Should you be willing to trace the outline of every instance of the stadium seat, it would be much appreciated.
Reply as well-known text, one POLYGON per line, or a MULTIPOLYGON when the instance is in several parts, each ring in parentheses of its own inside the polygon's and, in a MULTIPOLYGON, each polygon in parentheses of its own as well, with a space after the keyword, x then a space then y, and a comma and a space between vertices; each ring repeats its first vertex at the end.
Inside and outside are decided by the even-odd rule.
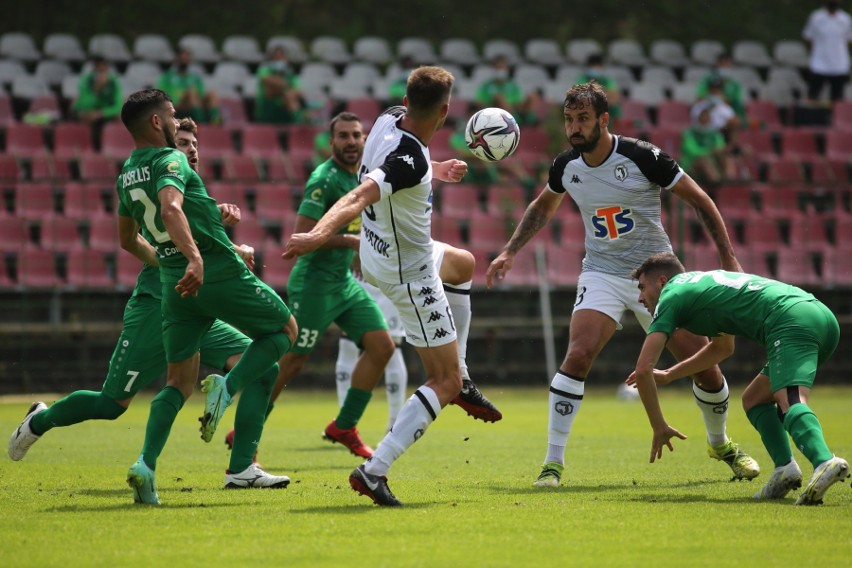
POLYGON ((256 82, 254 76, 250 70, 247 63, 243 61, 221 61, 215 64, 211 78, 217 85, 224 86, 233 91, 240 89, 247 81, 256 82))
POLYGON ((350 62, 344 69, 338 80, 342 81, 353 86, 362 87, 370 87, 382 77, 381 73, 375 64, 364 62, 350 62))
POLYGON ((53 129, 53 152, 56 157, 66 159, 78 158, 82 155, 93 151, 92 140, 92 132, 91 128, 88 124, 76 122, 60 122, 55 125, 53 129))
POLYGON ((649 107, 655 107, 666 99, 665 89, 662 85, 655 83, 650 83, 638 82, 629 87, 630 97, 628 98, 641 102, 649 107))
POLYGON ((510 235, 507 226, 511 217, 504 213, 496 216, 479 210, 474 210, 471 214, 469 221, 468 236, 468 242, 471 247, 476 248, 485 248, 498 251, 505 245, 510 235))
POLYGON ((442 40, 438 51, 440 60, 452 64, 469 67, 480 63, 481 59, 476 46, 471 39, 455 37, 442 40))
POLYGON ((295 165, 301 164, 312 159, 314 152, 314 142, 315 138, 322 127, 302 124, 304 125, 292 125, 287 132, 287 154, 295 165))
POLYGON ((283 225, 292 221, 294 212, 292 192, 289 184, 273 183, 265 183, 263 184, 258 184, 256 188, 255 206, 257 213, 257 218, 263 222, 283 225))
POLYGON ((740 145, 751 153, 754 159, 760 162, 767 162, 777 159, 778 155, 775 151, 771 132, 764 130, 751 129, 740 132, 740 145))
POLYGON ((260 63, 264 60, 264 55, 256 38, 250 35, 232 35, 225 37, 222 46, 222 55, 226 58, 234 61, 252 65, 256 65, 260 63))
POLYGON ((823 218, 810 215, 800 215, 789 218, 789 243, 792 247, 810 251, 821 251, 830 246, 826 230, 825 221, 823 218))
POLYGON ((729 68, 729 75, 741 84, 744 98, 753 98, 760 97, 764 86, 764 82, 758 72, 752 67, 738 66, 729 68))
POLYGON ((199 136, 201 139, 201 143, 199 147, 203 162, 207 160, 219 160, 226 156, 232 155, 236 152, 231 129, 225 126, 210 124, 204 124, 199 127, 199 136))
POLYGON ((786 219, 803 214, 802 201, 802 185, 798 183, 779 183, 771 185, 760 185, 756 184, 752 186, 760 204, 761 215, 776 219, 786 219))
POLYGON ((574 39, 567 42, 566 47, 566 53, 569 59, 576 64, 584 66, 587 65, 588 57, 593 54, 604 54, 604 50, 600 42, 594 39, 574 39))
POLYGON ((781 131, 781 155, 786 158, 803 161, 812 159, 819 156, 815 135, 812 130, 801 128, 788 128, 781 131))
POLYGON ((521 87, 525 93, 538 92, 542 92, 550 80, 549 75, 546 68, 539 64, 528 63, 530 64, 520 64, 516 66, 513 72, 513 78, 521 87))
POLYGON ((680 150, 682 133, 680 129, 674 128, 656 127, 648 130, 648 140, 653 144, 675 159, 678 159, 680 155, 680 150))
POLYGON ((436 161, 444 161, 456 157, 456 152, 450 145, 449 139, 453 134, 453 129, 446 126, 436 131, 429 145, 431 158, 436 161))
POLYGON ((440 206, 441 215, 448 218, 457 219, 470 219, 474 212, 480 209, 479 187, 475 185, 462 183, 456 184, 443 184, 435 188, 436 197, 440 206))
POLYGON ((746 219, 752 216, 757 212, 754 206, 754 200, 749 185, 729 184, 718 187, 714 193, 714 200, 723 218, 728 219, 732 218, 739 219, 746 219))
POLYGON ((306 62, 310 58, 301 39, 294 36, 276 35, 269 38, 266 45, 266 53, 269 54, 273 51, 275 47, 280 46, 284 48, 288 60, 296 64, 300 65, 306 62))
POLYGON ((753 67, 767 67, 771 66, 773 62, 765 45, 759 41, 749 40, 739 40, 733 43, 731 55, 732 59, 735 64, 753 67))
POLYGON ((241 152, 243 155, 250 156, 257 158, 266 158, 279 156, 282 150, 279 141, 279 137, 278 130, 275 126, 267 124, 245 124, 240 132, 241 138, 241 152))
POLYGON ((121 254, 130 254, 120 250, 118 232, 117 217, 114 215, 105 214, 87 219, 88 223, 88 247, 94 250, 104 252, 117 252, 121 254))
MULTIPOLYGON (((581 271, 584 252, 582 241, 577 245, 572 242, 557 244, 545 245, 548 281, 552 284, 559 287, 576 287, 577 282, 581 271)), ((535 252, 534 247, 521 252, 518 256, 524 255, 535 258, 535 252)), ((535 270, 534 262, 529 269, 535 270)))
MULTIPOLYGON (((114 287, 114 283, 107 266, 104 252, 88 249, 73 249, 68 252, 66 268, 66 283, 70 288, 93 289, 106 289, 114 287)), ((121 250, 119 254, 129 254, 121 250)))
POLYGON ((20 252, 26 247, 31 244, 29 222, 22 218, 12 215, 3 215, 0 224, 0 253, 20 252))
POLYGON ((527 201, 524 188, 516 184, 509 185, 498 185, 490 186, 485 193, 486 201, 486 212, 490 215, 497 217, 511 216, 520 218, 527 206, 527 201))
POLYGON ((641 75, 643 83, 655 83, 659 84, 665 88, 671 90, 678 81, 677 77, 673 70, 669 67, 655 64, 656 65, 649 65, 643 68, 641 75))
POLYGON ((780 117, 778 106, 774 101, 768 100, 750 100, 746 102, 745 111, 749 121, 753 122, 757 122, 760 129, 775 132, 783 127, 780 117))
POLYGON ((852 130, 852 101, 848 100, 841 100, 834 103, 832 111, 832 120, 831 124, 832 128, 847 130, 852 130))
POLYGON ((17 284, 25 288, 36 288, 47 289, 59 286, 61 282, 56 269, 56 260, 54 252, 33 246, 28 246, 17 255, 17 284))
MULTIPOLYGON (((151 88, 156 86, 162 73, 160 66, 156 62, 141 60, 143 61, 133 61, 129 63, 121 80, 129 82, 141 88, 151 88)), ((133 92, 132 88, 126 90, 133 92)))
POLYGON ((550 137, 547 131, 543 127, 537 126, 525 126, 522 131, 520 142, 515 154, 517 160, 521 161, 526 164, 532 164, 552 161, 552 157, 550 150, 550 137))
POLYGON ((761 252, 777 250, 782 240, 777 220, 768 216, 754 216, 744 224, 744 245, 750 249, 761 252))
POLYGON ((346 64, 352 59, 345 42, 342 38, 327 35, 323 35, 313 39, 310 44, 310 54, 318 61, 334 65, 346 64))
POLYGON ((421 37, 404 37, 398 41, 396 51, 398 60, 406 56, 410 56, 417 64, 431 64, 437 61, 437 55, 434 50, 432 43, 428 39, 421 37))
POLYGON ((669 39, 660 39, 652 42, 649 51, 649 55, 652 62, 668 67, 681 68, 689 64, 689 59, 683 46, 680 42, 669 39))
POLYGON ((33 181, 52 181, 59 184, 72 180, 73 174, 70 163, 67 159, 57 157, 51 154, 37 154, 28 158, 30 166, 30 174, 29 179, 33 181))
POLYGON ((40 241, 41 246, 46 249, 56 251, 66 251, 83 248, 83 244, 78 225, 78 220, 66 217, 58 216, 53 216, 40 223, 41 236, 40 241))
POLYGON ((607 51, 608 59, 613 63, 619 65, 624 65, 630 67, 641 67, 647 65, 649 62, 645 54, 644 49, 638 41, 631 39, 617 39, 611 41, 608 45, 607 51))
POLYGON ((28 63, 37 61, 42 57, 35 44, 32 37, 29 33, 19 32, 8 32, 0 35, 0 57, 12 59, 28 63))
POLYGON ((523 61, 518 45, 514 41, 505 39, 486 39, 482 47, 482 53, 484 61, 490 62, 499 57, 503 57, 513 66, 518 64, 523 61))
POLYGON ((512 269, 507 273, 502 281, 501 287, 533 287, 538 285, 539 279, 536 263, 535 247, 531 247, 515 256, 512 269))
POLYGON ((262 270, 254 269, 261 273, 261 277, 263 281, 277 291, 282 291, 286 290, 288 280, 294 264, 295 260, 285 260, 281 258, 282 247, 279 243, 267 243, 264 247, 255 253, 260 253, 260 257, 255 260, 262 270))
POLYGON ((720 54, 725 52, 725 46, 719 41, 706 39, 704 40, 697 40, 692 43, 690 49, 690 56, 693 62, 700 65, 715 66, 717 59, 720 54))
POLYGON ((246 182, 257 182, 261 181, 261 175, 256 160, 253 156, 240 154, 237 154, 223 158, 222 176, 224 180, 246 182))
POLYGON ((37 64, 33 75, 43 80, 49 87, 54 88, 59 87, 66 76, 71 75, 73 72, 70 66, 67 62, 61 60, 42 59, 37 64))
POLYGON ((175 54, 170 42, 163 34, 142 34, 136 37, 133 43, 133 55, 136 59, 145 61, 154 62, 163 65, 169 64, 175 60, 175 54))
POLYGON ((620 121, 629 125, 636 130, 641 132, 651 127, 651 123, 650 116, 647 105, 643 102, 635 99, 628 98, 621 101, 621 114, 620 121))
POLYGON ((549 67, 553 67, 565 63, 565 57, 558 43, 554 40, 550 38, 530 38, 524 45, 524 56, 526 60, 532 63, 549 67))
POLYGON ((671 100, 663 100, 657 106, 657 126, 678 129, 686 129, 691 125, 690 108, 688 104, 679 101, 671 100))
POLYGON ((21 182, 17 184, 15 195, 15 212, 18 217, 29 219, 36 219, 50 218, 58 213, 57 201, 55 197, 53 185, 47 183, 21 182))
POLYGON ((109 187, 102 184, 81 182, 71 182, 65 184, 61 193, 63 205, 63 214, 67 217, 80 220, 100 216, 105 216, 110 214, 107 209, 104 194, 109 191, 109 187))
POLYGON ((463 236, 463 228, 461 223, 456 219, 446 218, 440 215, 433 215, 431 220, 432 226, 432 236, 434 240, 447 243, 454 244, 462 243, 464 241, 463 236))
POLYGON ((180 38, 178 42, 179 49, 188 49, 192 54, 193 60, 205 64, 214 64, 221 60, 221 56, 216 47, 214 42, 211 37, 204 34, 187 34, 180 38))
POLYGON ((46 95, 54 95, 49 86, 43 79, 34 75, 24 74, 13 78, 10 91, 13 99, 19 99, 27 101, 31 101, 38 97, 46 95))
POLYGON ((754 93, 749 90, 749 94, 757 97, 755 98, 766 100, 771 100, 781 107, 795 104, 796 100, 796 95, 792 87, 786 83, 766 83, 754 93))
POLYGON ((13 81, 16 77, 27 74, 28 72, 24 64, 20 61, 12 60, 0 59, 0 93, 4 93, 2 87, 6 87, 6 90, 10 89, 13 81))
POLYGON ((113 158, 107 157, 101 154, 93 153, 86 153, 79 158, 80 176, 83 181, 88 182, 114 183, 120 171, 118 162, 113 158))
POLYGON ((131 289, 136 286, 138 275, 144 264, 137 258, 124 250, 120 250, 115 253, 115 269, 116 285, 120 288, 131 289))
POLYGON ((787 158, 780 159, 771 161, 767 163, 767 181, 772 183, 804 182, 804 172, 800 162, 787 158))
POLYGON ((778 250, 777 254, 776 271, 775 277, 779 280, 793 285, 808 286, 818 285, 822 282, 819 273, 822 270, 817 271, 817 261, 819 257, 806 250, 798 249, 785 249, 783 248, 778 250))
POLYGON ((772 54, 774 59, 778 64, 803 69, 807 68, 809 64, 809 57, 808 50, 804 42, 800 40, 777 40, 773 46, 772 54))
POLYGON ((696 83, 688 82, 680 82, 675 84, 671 91, 672 100, 685 103, 691 106, 693 104, 697 101, 697 87, 696 83))
POLYGON ((108 61, 114 63, 128 63, 132 58, 131 54, 124 39, 120 36, 116 34, 106 33, 100 33, 92 36, 89 41, 88 46, 88 51, 91 57, 102 57, 108 61))
POLYGON ((4 129, 16 123, 16 119, 11 100, 9 97, 2 93, 2 86, 0 86, 0 129, 4 129))
POLYGON ((375 120, 382 111, 381 105, 377 99, 371 97, 369 98, 354 98, 347 101, 346 106, 347 111, 351 112, 357 115, 361 120, 365 130, 369 130, 375 120))
POLYGON ((45 38, 43 49, 44 56, 73 63, 82 63, 86 58, 86 54, 77 36, 67 33, 50 33, 45 38))
POLYGON ((112 121, 104 124, 101 135, 101 153, 106 157, 122 161, 126 160, 134 148, 134 144, 131 136, 121 122, 112 121))
POLYGON ((793 92, 794 96, 802 97, 806 95, 807 91, 807 85, 799 69, 788 67, 784 67, 774 66, 769 69, 766 82, 770 84, 787 85, 793 92))
POLYGON ((826 134, 826 158, 830 160, 852 162, 852 131, 842 130, 829 130, 826 134))
MULTIPOLYGON (((260 223, 256 218, 250 217, 240 221, 233 229, 233 242, 240 244, 247 244, 253 247, 258 251, 263 250, 269 245, 273 244, 279 246, 283 252, 283 247, 275 240, 272 233, 265 224, 260 223)), ((282 224, 282 232, 287 231, 292 231, 292 227, 284 227, 282 224)), ((292 216, 288 219, 292 220, 292 216)))
POLYGON ((831 160, 818 158, 808 162, 810 169, 810 181, 817 183, 826 183, 831 184, 849 182, 848 165, 849 160, 831 160))
POLYGON ((239 97, 223 97, 219 98, 220 109, 223 125, 233 128, 240 128, 249 122, 249 120, 243 100, 239 97))
POLYGON ((302 68, 299 75, 301 90, 308 98, 316 98, 325 96, 334 80, 337 78, 337 73, 332 65, 326 62, 308 62, 302 68))
POLYGON ((382 66, 387 65, 393 58, 390 46, 387 40, 383 37, 371 36, 362 36, 355 40, 353 47, 353 55, 356 60, 382 66))
MULTIPOLYGON (((10 154, 0 153, 0 187, 10 186, 16 184, 22 176, 22 171, 16 157, 10 154)), ((0 210, 4 210, 1 206, 0 210)))

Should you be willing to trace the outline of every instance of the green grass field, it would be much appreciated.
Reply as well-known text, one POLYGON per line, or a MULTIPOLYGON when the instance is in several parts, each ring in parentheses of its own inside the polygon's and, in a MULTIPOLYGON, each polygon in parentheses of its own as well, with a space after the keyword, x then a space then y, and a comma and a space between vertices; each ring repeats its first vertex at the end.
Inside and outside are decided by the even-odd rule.
MULTIPOLYGON (((177 565, 240 566, 249 562, 271 566, 534 566, 549 565, 653 566, 846 565, 852 553, 852 493, 848 483, 832 487, 821 507, 793 507, 793 498, 769 504, 750 500, 773 467, 740 407, 738 391, 733 397, 728 433, 759 461, 764 470, 755 482, 730 483, 728 467, 706 457, 702 421, 687 389, 663 388, 663 402, 669 422, 690 437, 656 464, 649 464, 650 430, 640 403, 617 401, 613 389, 589 391, 569 442, 566 474, 558 491, 531 487, 544 454, 547 428, 546 387, 534 390, 486 389, 505 415, 497 425, 475 422, 456 407, 447 407, 423 438, 390 470, 390 486, 406 508, 382 510, 348 488, 347 475, 360 461, 338 446, 322 441, 319 433, 337 409, 333 392, 286 392, 269 419, 259 458, 267 471, 289 475, 293 481, 287 490, 226 491, 221 488, 229 454, 221 440, 234 414, 230 410, 213 444, 204 444, 197 433, 202 397, 196 394, 180 414, 157 471, 162 508, 135 506, 123 478, 141 448, 149 399, 139 399, 119 421, 87 423, 47 433, 20 463, 0 459, 0 566, 154 566, 177 565)), ((852 389, 818 388, 812 401, 833 452, 852 459, 849 413, 852 389)), ((376 444, 381 437, 387 410, 380 392, 359 427, 367 441, 376 444)), ((6 439, 28 409, 28 400, 0 399, 0 431, 6 439)), ((807 480, 813 470, 809 463, 796 454, 807 480)))

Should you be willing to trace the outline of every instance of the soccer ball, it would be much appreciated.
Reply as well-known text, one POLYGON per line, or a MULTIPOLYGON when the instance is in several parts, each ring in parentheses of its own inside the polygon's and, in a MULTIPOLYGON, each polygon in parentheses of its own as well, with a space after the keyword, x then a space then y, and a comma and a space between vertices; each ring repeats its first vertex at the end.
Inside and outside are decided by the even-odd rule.
POLYGON ((514 117, 505 110, 497 108, 485 108, 475 113, 469 120, 465 129, 465 138, 467 146, 474 155, 481 160, 490 162, 499 161, 511 155, 518 148, 520 137, 520 129, 514 117))

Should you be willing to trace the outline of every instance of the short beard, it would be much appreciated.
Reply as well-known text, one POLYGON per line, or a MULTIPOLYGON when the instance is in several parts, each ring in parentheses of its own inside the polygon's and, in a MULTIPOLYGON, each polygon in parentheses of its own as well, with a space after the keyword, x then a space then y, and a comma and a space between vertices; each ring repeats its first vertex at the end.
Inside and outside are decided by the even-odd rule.
POLYGON ((576 144, 572 143, 573 148, 582 153, 591 153, 597 146, 601 137, 601 129, 600 124, 597 124, 589 137, 584 142, 576 144))

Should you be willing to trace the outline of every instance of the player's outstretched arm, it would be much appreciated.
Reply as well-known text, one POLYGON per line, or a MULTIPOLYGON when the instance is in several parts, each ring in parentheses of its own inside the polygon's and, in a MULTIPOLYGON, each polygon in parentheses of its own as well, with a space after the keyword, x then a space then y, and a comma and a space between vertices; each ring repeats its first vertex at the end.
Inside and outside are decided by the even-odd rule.
POLYGON ((346 224, 350 222, 368 206, 379 201, 381 196, 378 184, 373 180, 368 178, 358 186, 338 200, 323 216, 309 232, 303 233, 294 233, 290 238, 285 247, 282 258, 289 259, 309 253, 319 248, 323 245, 346 224))
POLYGON ((438 162, 432 161, 433 175, 438 179, 445 182, 453 183, 460 182, 468 170, 468 166, 466 162, 456 159, 452 159, 442 162, 438 162))
POLYGON ((700 220, 710 235, 717 248, 722 269, 737 272, 743 272, 742 267, 737 259, 722 216, 712 199, 689 175, 685 173, 672 189, 673 193, 691 205, 695 210, 700 220))
POLYGON ((203 260, 192 236, 188 221, 182 209, 183 195, 175 186, 167 186, 159 191, 158 195, 163 224, 170 238, 179 250, 189 261, 184 275, 178 282, 175 288, 183 297, 196 294, 203 283, 203 260))
POLYGON ((139 226, 133 218, 119 215, 119 234, 120 246, 125 250, 151 266, 158 266, 158 260, 155 249, 142 236, 139 232, 139 226))

